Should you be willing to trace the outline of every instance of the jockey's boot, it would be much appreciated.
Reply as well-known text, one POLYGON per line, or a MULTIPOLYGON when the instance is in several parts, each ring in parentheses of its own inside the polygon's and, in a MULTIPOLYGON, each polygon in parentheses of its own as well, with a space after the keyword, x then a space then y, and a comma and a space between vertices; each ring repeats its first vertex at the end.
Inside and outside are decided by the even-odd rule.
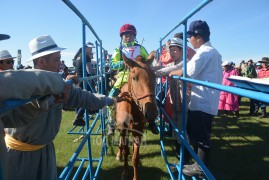
POLYGON ((84 117, 75 117, 74 122, 73 120, 73 125, 76 126, 85 126, 85 122, 83 118, 84 117))
POLYGON ((156 122, 149 122, 148 126, 148 130, 149 128, 153 134, 159 134, 159 131, 155 123, 156 122))

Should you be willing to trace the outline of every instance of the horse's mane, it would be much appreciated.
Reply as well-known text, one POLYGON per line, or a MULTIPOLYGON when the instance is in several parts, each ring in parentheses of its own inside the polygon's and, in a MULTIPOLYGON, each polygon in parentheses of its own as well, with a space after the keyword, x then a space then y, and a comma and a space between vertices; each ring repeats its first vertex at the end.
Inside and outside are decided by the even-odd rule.
POLYGON ((143 56, 139 55, 138 55, 135 60, 135 61, 139 66, 139 67, 148 71, 149 71, 149 72, 154 74, 154 73, 150 67, 150 66, 149 62, 145 60, 143 56))

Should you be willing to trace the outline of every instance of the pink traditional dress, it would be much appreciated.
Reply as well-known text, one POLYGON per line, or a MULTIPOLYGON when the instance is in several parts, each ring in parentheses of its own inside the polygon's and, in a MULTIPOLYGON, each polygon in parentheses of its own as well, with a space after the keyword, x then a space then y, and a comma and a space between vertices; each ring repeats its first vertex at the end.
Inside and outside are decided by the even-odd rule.
MULTIPOLYGON (((218 108, 219 110, 232 111, 239 111, 238 95, 237 95, 230 93, 222 91, 221 90, 219 104, 218 108)), ((233 75, 234 76, 238 76, 237 70, 231 69, 227 71, 224 70, 223 72, 223 76, 222 85, 229 86, 236 86, 231 82, 227 79, 227 78, 233 75)))

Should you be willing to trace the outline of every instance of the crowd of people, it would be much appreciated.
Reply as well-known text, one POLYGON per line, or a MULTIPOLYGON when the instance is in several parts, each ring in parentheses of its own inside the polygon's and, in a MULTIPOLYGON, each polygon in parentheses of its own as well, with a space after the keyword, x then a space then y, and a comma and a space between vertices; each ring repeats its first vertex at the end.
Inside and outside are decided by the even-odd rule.
MULTIPOLYGON (((115 103, 124 100, 125 93, 120 94, 121 87, 127 82, 129 71, 122 60, 122 54, 131 59, 135 59, 139 55, 147 59, 148 53, 144 47, 136 41, 137 30, 134 25, 124 24, 120 29, 120 34, 121 41, 120 45, 115 51, 110 61, 110 69, 117 72, 117 80, 107 96, 94 93, 95 86, 94 81, 90 82, 84 91, 81 83, 76 86, 67 85, 64 80, 72 79, 78 83, 78 78, 83 76, 82 61, 82 46, 76 53, 73 64, 76 68, 76 75, 68 75, 68 69, 61 57, 61 53, 65 48, 58 47, 50 35, 44 35, 32 39, 28 45, 32 56, 30 60, 33 64, 34 70, 19 70, 25 67, 14 69, 14 57, 6 50, 0 50, 0 81, 4 84, 8 77, 8 84, 1 87, 0 92, 1 100, 10 99, 25 99, 36 95, 45 96, 17 108, 13 111, 1 114, 0 131, 5 131, 5 135, 1 134, 0 143, 1 147, 0 156, 0 179, 57 179, 57 170, 55 152, 53 141, 59 131, 63 106, 76 108, 77 114, 72 124, 76 126, 85 126, 85 121, 83 117, 86 108, 97 110, 109 105, 108 135, 114 135, 115 125, 115 103), (13 81, 13 79, 20 79, 20 81, 13 81)), ((182 113, 187 113, 186 137, 195 152, 205 165, 209 165, 211 146, 210 136, 214 117, 218 114, 224 116, 231 115, 240 116, 240 96, 200 85, 196 84, 187 84, 187 98, 188 108, 187 112, 183 112, 182 97, 182 90, 183 84, 180 80, 169 78, 169 102, 172 108, 172 120, 178 129, 182 132, 182 113)), ((251 58, 246 62, 242 60, 239 66, 230 61, 222 61, 221 54, 210 44, 210 29, 206 21, 196 20, 191 23, 187 32, 189 42, 193 48, 187 46, 187 77, 203 81, 207 81, 228 86, 236 86, 226 78, 233 76, 242 76, 250 78, 269 78, 269 57, 264 57, 255 64, 251 58)), ((157 78, 162 77, 183 76, 182 66, 183 62, 183 33, 176 33, 172 39, 168 41, 163 50, 162 58, 159 63, 152 67, 157 78)), ((184 161, 183 173, 188 176, 204 177, 204 174, 197 162, 189 165, 190 157, 187 152, 184 161)), ((250 116, 257 116, 260 107, 261 111, 260 118, 266 118, 266 103, 250 99, 250 116)), ((96 47, 91 43, 85 43, 86 55, 86 75, 91 76, 95 74, 91 61, 93 57, 92 49, 96 47)), ((179 159, 180 153, 181 141, 174 130, 173 135, 175 150, 179 159)), ((155 122, 148 122, 149 129, 155 134, 159 133, 155 122)), ((9 39, 8 35, 0 34, 1 40, 9 39)))
MULTIPOLYGON (((223 77, 222 84, 228 86, 234 86, 236 85, 231 82, 227 79, 227 78, 231 76, 240 76, 250 78, 269 78, 269 58, 267 57, 262 57, 259 61, 255 63, 252 59, 247 60, 249 61, 242 60, 239 65, 234 65, 236 64, 231 61, 225 61, 222 63, 223 69, 223 77)), ((237 95, 230 93, 222 91, 220 95, 219 108, 219 115, 224 116, 230 115, 234 115, 238 118, 240 116, 239 109, 241 98, 239 95, 237 95)), ((253 99, 249 99, 249 115, 252 116, 258 116, 259 118, 263 118, 267 117, 266 108, 266 103, 253 99), (259 109, 261 109, 261 114, 258 113, 259 109)))

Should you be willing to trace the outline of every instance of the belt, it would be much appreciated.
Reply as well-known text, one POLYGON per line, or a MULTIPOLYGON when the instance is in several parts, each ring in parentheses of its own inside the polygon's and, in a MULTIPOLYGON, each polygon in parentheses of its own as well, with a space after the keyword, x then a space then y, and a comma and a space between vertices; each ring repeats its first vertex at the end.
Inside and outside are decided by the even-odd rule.
POLYGON ((7 134, 6 133, 5 138, 6 146, 11 149, 17 150, 20 151, 35 151, 41 149, 47 145, 34 145, 21 142, 15 139, 7 134))

